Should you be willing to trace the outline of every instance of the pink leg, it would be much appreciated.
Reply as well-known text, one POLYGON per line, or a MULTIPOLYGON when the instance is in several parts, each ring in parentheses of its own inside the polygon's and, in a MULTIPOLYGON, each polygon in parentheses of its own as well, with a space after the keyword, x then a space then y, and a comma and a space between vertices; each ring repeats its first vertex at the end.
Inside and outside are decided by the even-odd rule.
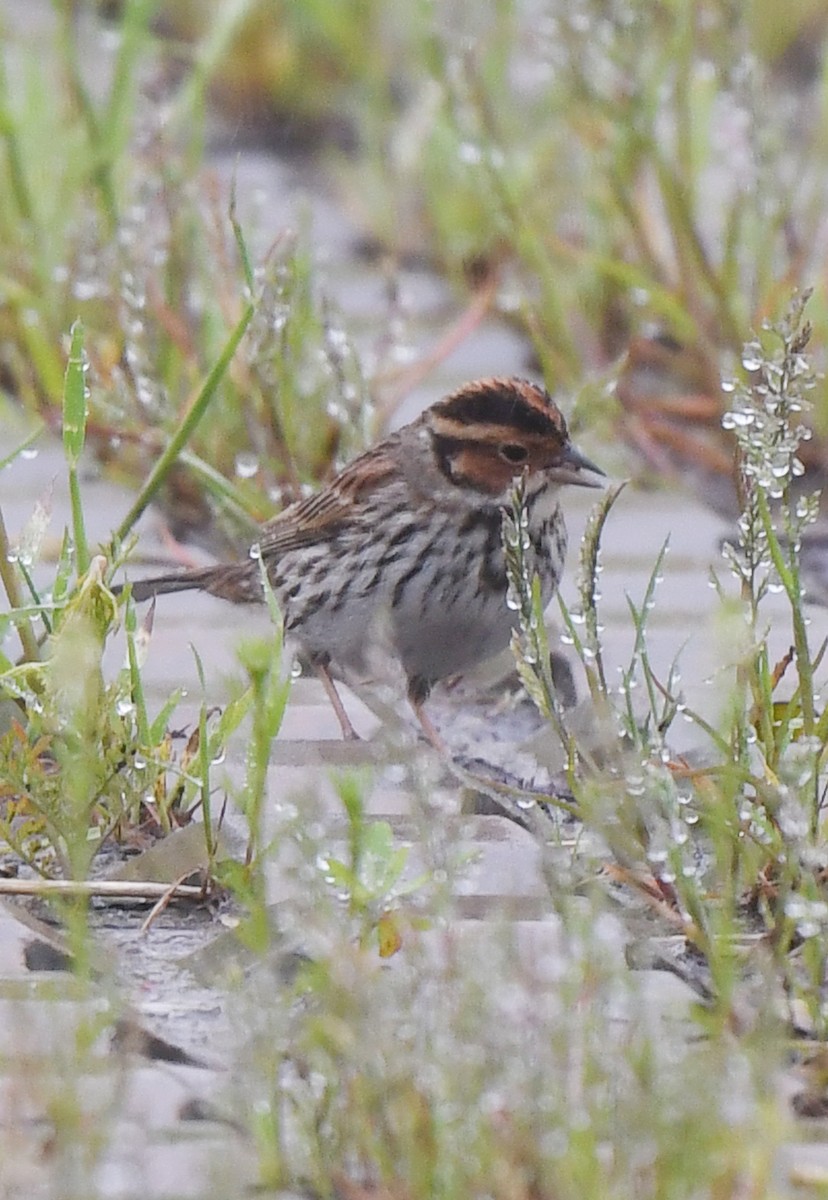
POLYGON ((424 707, 425 700, 409 696, 411 706, 427 740, 441 756, 449 757, 448 748, 435 727, 424 707))
POLYGON ((343 739, 348 740, 361 740, 350 720, 328 669, 327 664, 319 662, 313 665, 315 671, 321 681, 341 728, 343 739))

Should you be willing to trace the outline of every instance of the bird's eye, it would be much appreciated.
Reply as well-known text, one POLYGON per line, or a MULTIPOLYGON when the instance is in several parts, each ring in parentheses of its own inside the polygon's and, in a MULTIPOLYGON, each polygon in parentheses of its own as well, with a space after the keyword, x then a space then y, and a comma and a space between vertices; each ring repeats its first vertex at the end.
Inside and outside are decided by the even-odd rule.
POLYGON ((526 447, 522 445, 513 443, 506 443, 499 446, 499 453, 504 460, 513 465, 517 465, 525 462, 528 456, 528 451, 526 447))

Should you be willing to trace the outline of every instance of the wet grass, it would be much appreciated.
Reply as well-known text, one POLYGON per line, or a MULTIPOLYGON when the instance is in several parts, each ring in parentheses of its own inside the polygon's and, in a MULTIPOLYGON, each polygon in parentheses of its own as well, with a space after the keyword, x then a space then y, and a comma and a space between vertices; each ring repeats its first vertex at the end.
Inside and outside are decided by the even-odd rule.
MULTIPOLYGON (((21 545, 12 548, 0 522, 3 731, 0 737, 0 835, 24 866, 43 875, 85 880, 104 841, 167 832, 203 814, 206 876, 231 890, 243 914, 239 936, 266 963, 229 996, 241 1031, 227 1100, 251 1137, 252 1173, 263 1190, 301 1187, 318 1196, 551 1198, 620 1195, 741 1197, 777 1195, 777 1154, 792 1128, 777 1082, 787 1055, 813 1048, 800 1107, 822 1112, 826 960, 824 647, 811 647, 799 573, 799 545, 817 510, 795 487, 804 415, 824 418, 823 383, 812 373, 828 342, 824 293, 780 305, 806 276, 823 279, 823 89, 791 73, 818 12, 769 34, 758 11, 723 5, 566 5, 527 35, 514 4, 443 14, 425 4, 400 17, 381 3, 285 6, 277 29, 259 4, 216 7, 196 68, 170 89, 168 123, 147 99, 147 73, 159 69, 152 3, 124 4, 108 80, 93 97, 76 8, 56 4, 55 89, 34 87, 37 53, 20 48, 0 74, 0 368, 8 397, 62 433, 73 515, 48 587, 34 586, 46 515, 36 511, 21 545), (658 679, 648 660, 647 620, 659 594, 660 558, 644 597, 629 599, 633 654, 618 688, 604 674, 597 569, 616 491, 597 508, 582 548, 581 610, 562 614, 592 701, 593 728, 583 741, 556 699, 537 595, 521 564, 521 492, 505 531, 519 628, 514 649, 523 683, 549 722, 580 820, 577 852, 530 795, 551 912, 540 949, 523 948, 514 924, 474 932, 456 923, 452 894, 466 867, 438 790, 426 778, 414 803, 417 858, 366 812, 369 777, 338 777, 346 846, 333 847, 316 801, 279 798, 267 823, 267 766, 289 691, 278 642, 241 648, 244 688, 221 713, 205 699, 186 740, 171 735, 177 696, 155 713, 145 701, 141 666, 153 623, 113 596, 108 580, 148 502, 217 515, 238 536, 369 438, 376 394, 337 315, 320 301, 313 255, 301 235, 280 234, 260 260, 251 255, 229 198, 216 199, 199 167, 207 87, 232 92, 234 57, 273 40, 286 64, 277 100, 251 71, 252 105, 295 113, 325 137, 326 120, 344 111, 353 137, 332 168, 371 237, 398 259, 422 255, 451 276, 461 294, 495 278, 490 301, 524 329, 550 385, 599 395, 602 372, 631 338, 655 327, 698 354, 715 400, 737 457, 738 534, 718 579, 730 688, 722 717, 686 710, 677 673, 658 679), (102 556, 87 544, 79 463, 87 449, 144 487, 102 556), (246 717, 246 767, 236 799, 250 826, 246 855, 227 860, 214 833, 222 799, 215 768, 246 717), (675 1020, 652 1012, 632 965, 669 967, 693 997, 675 1020), (780 589, 789 603, 792 654, 771 660, 762 602, 780 589), (275 937, 264 884, 267 868, 295 883, 275 937), (691 719, 704 748, 698 760, 672 757, 670 726, 691 719), (111 679, 103 668, 104 647, 123 622, 127 662, 111 679), (275 982, 270 965, 289 946, 300 966, 275 982), (640 936, 639 908, 649 911, 653 932, 640 936)), ((85 1127, 76 1086, 104 1017, 80 1035, 54 1106, 55 1163, 74 1162, 69 1192, 90 1196, 107 1131, 85 1127)), ((61 908, 81 975, 90 976, 86 905, 76 897, 61 908)), ((169 10, 189 36, 193 10, 169 10)))

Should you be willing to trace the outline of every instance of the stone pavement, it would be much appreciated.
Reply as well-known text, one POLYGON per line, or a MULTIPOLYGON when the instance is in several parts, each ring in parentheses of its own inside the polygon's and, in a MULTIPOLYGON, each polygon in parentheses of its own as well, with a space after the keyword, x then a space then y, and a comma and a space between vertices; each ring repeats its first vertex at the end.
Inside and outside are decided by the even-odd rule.
MULTIPOLYGON (((83 1123, 106 1123, 107 1144, 93 1175, 102 1195, 117 1197, 223 1196, 228 1181, 250 1180, 253 1160, 245 1133, 210 1114, 221 1113, 234 1043, 222 995, 198 969, 216 929, 208 918, 186 920, 172 912, 147 939, 138 937, 135 920, 103 919, 95 939, 105 954, 119 956, 117 999, 107 984, 90 998, 72 1000, 71 979, 43 971, 32 947, 61 935, 50 929, 33 933, 9 904, 0 911, 0 1058, 13 1066, 0 1073, 0 1196, 59 1195, 44 1147, 55 1134, 49 1113, 66 1099, 66 1080, 79 1044, 91 1043, 83 1069, 69 1089, 83 1123), (206 1067, 156 1061, 141 1047, 113 1047, 108 1038, 92 1036, 127 999, 137 1023, 209 1063, 206 1067)), ((416 734, 404 711, 391 731, 355 695, 347 694, 355 725, 371 740, 356 747, 343 744, 321 688, 314 679, 298 679, 272 759, 269 786, 275 807, 312 800, 327 851, 333 854, 346 834, 340 805, 331 781, 331 767, 367 761, 375 766, 366 811, 390 822, 402 844, 412 844, 415 867, 420 826, 412 817, 412 787, 426 779, 432 802, 443 794, 443 835, 470 864, 458 876, 452 936, 496 937, 508 912, 516 936, 553 954, 560 928, 550 906, 537 843, 528 833, 500 816, 460 816, 456 787, 439 772, 430 749, 416 747, 416 734), (396 747, 401 759, 383 767, 396 747)), ((623 665, 632 647, 625 594, 640 602, 656 553, 667 535, 672 541, 651 622, 650 655, 663 673, 682 644, 683 686, 690 702, 712 716, 720 699, 711 683, 720 655, 714 592, 707 585, 708 565, 717 561, 721 522, 682 494, 626 491, 606 529, 602 602, 608 660, 623 665)), ((159 602, 145 675, 151 708, 161 703, 175 686, 188 689, 175 722, 185 724, 198 709, 199 685, 191 644, 203 659, 209 703, 222 703, 235 667, 235 648, 240 638, 268 631, 266 616, 201 596, 167 596, 159 602)), ((53 534, 58 537, 69 514, 59 448, 45 441, 36 458, 19 459, 0 478, 0 502, 10 531, 19 530, 45 487, 54 487, 53 534)), ((504 766, 515 760, 515 748, 499 728, 487 730, 488 710, 470 715, 463 699, 447 694, 436 698, 436 716, 450 741, 458 728, 465 745, 475 737, 499 747, 504 766)), ((128 502, 127 493, 98 478, 92 464, 83 482, 92 538, 104 537, 128 502)), ((676 1020, 694 999, 687 986, 668 974, 643 972, 641 981, 658 1020, 676 1020)), ((292 894, 280 868, 268 871, 269 899, 276 904, 292 894)), ((154 559, 160 552, 153 513, 143 521, 142 550, 154 559)), ((239 780, 244 751, 240 742, 225 764, 229 779, 239 780)), ((582 521, 591 497, 572 492, 573 526, 582 521)), ((828 1157, 810 1146, 808 1159, 825 1168, 828 1157)), ((816 611, 814 637, 824 635, 825 616, 816 611)), ((694 729, 687 725, 687 747, 699 744, 694 729)), ((123 648, 113 647, 112 669, 119 667, 123 648)), ((780 651, 790 635, 779 629, 780 651)))
MULTIPOLYGON (((8 904, 0 905, 0 1199, 83 1195, 90 1180, 100 1195, 119 1199, 238 1195, 254 1181, 255 1152, 247 1132, 226 1119, 227 1079, 240 1038, 229 1020, 225 993, 214 982, 227 945, 216 938, 222 924, 209 913, 167 912, 143 938, 135 916, 97 908, 94 917, 102 974, 91 995, 79 996, 70 976, 55 970, 64 947, 61 932, 8 904), (198 1062, 164 1062, 162 1050, 142 1040, 140 1030, 151 1030, 198 1062), (126 1004, 133 1034, 114 1043, 103 1031, 126 1004), (104 1139, 95 1157, 93 1133, 104 1139)), ((517 950, 533 963, 554 961, 562 931, 550 905, 538 844, 527 832, 500 816, 463 816, 456 787, 417 739, 406 712, 384 721, 350 691, 346 702, 365 743, 344 746, 335 719, 316 680, 298 679, 270 764, 268 821, 287 806, 308 804, 321 843, 333 853, 346 832, 330 768, 367 763, 374 769, 365 804, 370 816, 388 820, 401 843, 412 845, 412 861, 427 861, 419 793, 425 792, 441 836, 468 865, 457 873, 451 933, 485 949, 508 922, 517 950)), ((626 490, 605 527, 602 612, 608 668, 614 672, 628 663, 633 641, 626 596, 640 605, 656 555, 667 537, 671 546, 649 625, 650 660, 663 679, 679 650, 686 703, 714 719, 724 699, 714 680, 727 650, 728 631, 708 580, 711 563, 723 570, 717 544, 726 526, 698 502, 679 492, 626 490)), ((384 282, 352 254, 356 230, 310 175, 267 155, 246 151, 213 162, 225 184, 234 173, 245 226, 259 225, 263 245, 275 233, 262 217, 279 213, 279 227, 300 210, 309 214, 322 285, 367 354, 386 303, 384 282)), ((185 595, 160 598, 145 676, 150 707, 158 707, 176 686, 187 692, 174 721, 185 726, 198 710, 201 692, 192 645, 203 661, 208 701, 220 705, 228 694, 239 638, 269 632, 265 613, 234 609, 207 596, 185 595)), ((489 320, 463 341, 407 400, 400 420, 473 376, 526 373, 527 347, 507 325, 489 320)), ((434 715, 450 744, 485 747, 487 759, 507 767, 534 761, 537 725, 492 718, 492 707, 441 689, 434 697, 434 715)), ((35 457, 20 458, 0 476, 0 506, 12 536, 23 527, 39 497, 52 488, 54 549, 69 515, 65 475, 59 446, 44 438, 35 457)), ((414 358, 427 353, 458 314, 449 285, 425 272, 401 271, 399 292, 414 358)), ((91 461, 82 479, 91 540, 104 539, 128 506, 130 494, 102 479, 91 461)), ((640 972, 641 991, 655 1021, 683 1021, 693 997, 687 986, 665 972, 640 972)), ((571 532, 570 568, 563 591, 571 602, 578 537, 595 494, 573 490, 565 497, 571 532)), ((143 519, 134 575, 155 569, 166 552, 155 514, 143 519)), ((782 1174, 796 1167, 828 1178, 828 1153, 816 1146, 791 1148, 782 1174)), ((791 640, 784 604, 777 596, 769 604, 775 656, 781 657, 791 640)), ((626 471, 617 447, 586 445, 585 450, 612 474, 626 471)), ((274 865, 268 874, 269 898, 274 904, 291 896, 295 883, 274 865)), ((243 766, 243 743, 236 742, 225 765, 229 782, 237 781, 243 766)), ((18 419, 1 413, 0 452, 14 444, 18 419)), ((696 729, 687 723, 676 730, 677 749, 692 750, 700 744, 696 729)), ((828 632, 826 612, 816 610, 812 631, 815 646, 828 632)), ((110 655, 111 670, 119 668, 124 648, 115 644, 110 655)), ((621 958, 624 934, 619 922, 617 953, 621 958)))

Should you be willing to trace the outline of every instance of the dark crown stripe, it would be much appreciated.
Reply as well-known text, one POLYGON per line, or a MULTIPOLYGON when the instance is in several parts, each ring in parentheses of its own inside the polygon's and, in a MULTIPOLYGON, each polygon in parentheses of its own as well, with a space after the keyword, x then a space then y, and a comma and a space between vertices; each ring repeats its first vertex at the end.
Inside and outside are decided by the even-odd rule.
POLYGON ((541 435, 560 434, 560 426, 553 416, 554 409, 546 410, 542 407, 544 393, 531 387, 532 401, 522 389, 530 390, 530 384, 519 389, 516 385, 494 384, 487 387, 476 389, 464 388, 433 407, 434 414, 462 425, 473 425, 479 423, 501 425, 520 433, 541 435))

